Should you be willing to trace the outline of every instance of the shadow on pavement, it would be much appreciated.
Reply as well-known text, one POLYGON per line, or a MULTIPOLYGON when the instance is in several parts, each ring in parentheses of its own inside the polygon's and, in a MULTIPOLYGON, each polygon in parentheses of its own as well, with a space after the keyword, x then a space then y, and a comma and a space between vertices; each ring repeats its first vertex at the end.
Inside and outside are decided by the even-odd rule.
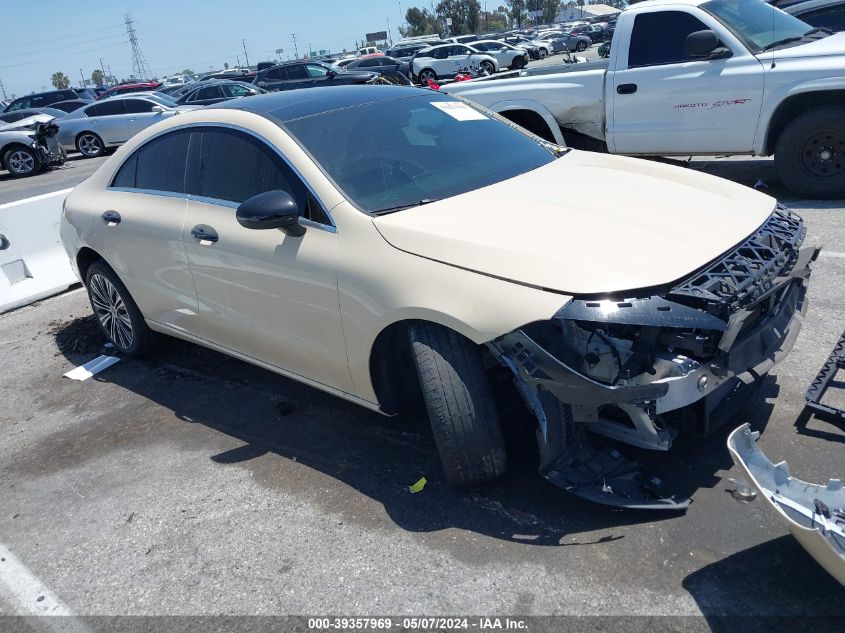
MULTIPOLYGON (((678 514, 616 510, 578 499, 542 480, 537 474, 538 460, 533 419, 526 411, 507 416, 504 424, 511 468, 502 479, 467 490, 454 491, 445 484, 423 407, 390 419, 265 370, 191 344, 171 339, 168 345, 154 356, 142 360, 126 359, 92 379, 118 385, 173 412, 173 417, 134 402, 107 412, 86 410, 86 424, 48 437, 14 467, 40 473, 73 466, 112 450, 141 450, 153 443, 175 443, 186 450, 208 449, 208 457, 223 468, 247 468, 259 485, 300 495, 338 512, 337 496, 345 491, 318 485, 320 480, 267 456, 279 456, 324 474, 381 503, 397 526, 416 533, 456 527, 515 542, 547 546, 599 544, 624 537, 613 533, 597 538, 577 538, 583 532, 676 518, 678 514), (429 482, 421 494, 411 494, 407 487, 425 475, 429 482), (196 424, 220 431, 224 437, 197 431, 196 424), (228 438, 236 438, 244 444, 233 448, 228 438)), ((746 420, 759 430, 765 429, 772 407, 765 399, 777 395, 777 384, 769 377, 736 418, 710 438, 680 437, 669 454, 644 451, 625 446, 619 449, 665 479, 678 496, 692 496, 698 489, 714 487, 722 480, 715 474, 732 466, 724 441, 728 432, 746 420)), ((85 362, 101 351, 104 341, 93 316, 52 326, 58 350, 76 365, 85 362)))

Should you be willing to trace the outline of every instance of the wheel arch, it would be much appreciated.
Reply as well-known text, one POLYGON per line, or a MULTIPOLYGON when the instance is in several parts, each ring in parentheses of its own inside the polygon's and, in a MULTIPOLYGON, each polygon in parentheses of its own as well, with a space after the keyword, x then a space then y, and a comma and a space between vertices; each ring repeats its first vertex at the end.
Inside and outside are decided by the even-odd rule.
POLYGON ((102 261, 108 265, 108 262, 98 253, 88 246, 84 246, 76 253, 75 261, 78 273, 84 285, 88 268, 96 261, 102 261))
POLYGON ((533 102, 508 102, 495 105, 491 109, 510 121, 551 142, 559 144, 565 144, 564 137, 556 120, 548 110, 542 106, 533 102))
POLYGON ((412 361, 408 332, 411 325, 419 323, 430 323, 450 330, 477 345, 482 354, 492 356, 484 344, 473 340, 471 329, 467 324, 455 323, 454 319, 438 318, 409 318, 405 317, 386 325, 376 337, 371 347, 369 361, 369 371, 371 384, 381 411, 389 415, 395 415, 420 395, 419 385, 412 361))
POLYGON ((779 103, 770 118, 762 148, 761 155, 769 156, 774 153, 775 148, 780 137, 790 122, 797 116, 815 107, 833 105, 845 107, 845 89, 836 90, 814 89, 808 89, 798 93, 789 95, 779 103))
POLYGON ((17 147, 22 147, 27 149, 32 150, 32 147, 27 146, 26 144, 20 141, 11 141, 0 147, 0 161, 5 160, 5 155, 10 151, 17 147))

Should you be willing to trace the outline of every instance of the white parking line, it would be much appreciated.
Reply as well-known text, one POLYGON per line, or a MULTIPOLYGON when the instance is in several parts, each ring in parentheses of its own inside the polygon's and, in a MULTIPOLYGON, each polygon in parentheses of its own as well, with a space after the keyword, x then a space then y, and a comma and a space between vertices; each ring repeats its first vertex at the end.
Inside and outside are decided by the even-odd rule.
POLYGON ((826 251, 822 250, 819 256, 821 257, 834 258, 845 258, 845 252, 826 251))
POLYGON ((0 543, 0 593, 12 606, 20 616, 62 616, 56 617, 39 618, 38 624, 57 633, 91 633, 90 629, 83 624, 67 606, 13 554, 5 544, 0 543))

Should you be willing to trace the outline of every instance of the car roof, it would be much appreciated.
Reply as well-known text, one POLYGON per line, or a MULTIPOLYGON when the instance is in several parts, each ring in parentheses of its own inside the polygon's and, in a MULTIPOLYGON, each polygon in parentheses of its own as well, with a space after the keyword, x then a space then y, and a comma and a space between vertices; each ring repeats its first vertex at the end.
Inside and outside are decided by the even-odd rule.
POLYGON ((424 95, 428 88, 391 85, 347 85, 326 87, 315 90, 304 89, 275 92, 251 97, 245 100, 237 99, 206 107, 213 109, 235 109, 249 111, 284 122, 312 115, 324 114, 335 110, 407 97, 424 95))

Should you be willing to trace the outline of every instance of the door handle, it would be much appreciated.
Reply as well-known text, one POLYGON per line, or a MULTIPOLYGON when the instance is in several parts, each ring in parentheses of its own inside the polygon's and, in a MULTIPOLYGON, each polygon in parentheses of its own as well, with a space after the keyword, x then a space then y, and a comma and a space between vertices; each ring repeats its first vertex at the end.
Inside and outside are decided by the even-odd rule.
POLYGON ((191 231, 191 235, 203 245, 210 245, 218 241, 219 237, 216 231, 211 226, 201 224, 195 226, 191 231))
POLYGON ((102 220, 109 226, 115 226, 121 222, 121 215, 117 211, 111 210, 106 210, 101 216, 102 220))
POLYGON ((616 90, 618 94, 631 94, 636 93, 638 88, 637 84, 630 83, 628 84, 622 84, 618 85, 616 90))

